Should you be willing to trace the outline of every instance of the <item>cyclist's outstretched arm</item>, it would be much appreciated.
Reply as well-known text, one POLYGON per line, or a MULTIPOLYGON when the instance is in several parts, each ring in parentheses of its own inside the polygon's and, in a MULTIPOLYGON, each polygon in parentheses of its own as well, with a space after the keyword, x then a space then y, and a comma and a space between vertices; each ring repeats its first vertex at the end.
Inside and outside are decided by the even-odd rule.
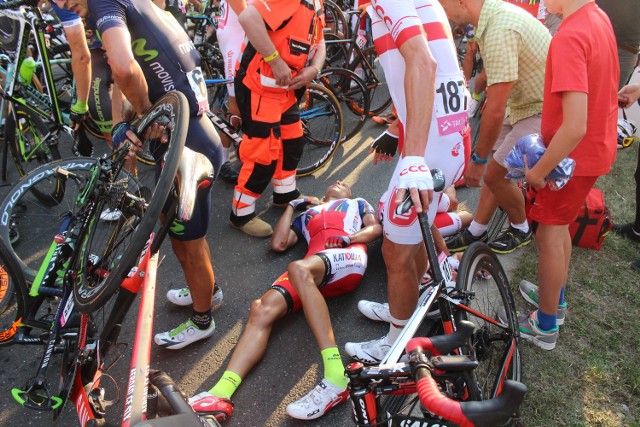
POLYGON ((102 35, 103 42, 108 54, 114 80, 124 95, 129 101, 138 115, 144 114, 152 105, 149 99, 148 92, 148 86, 141 68, 135 59, 131 47, 131 37, 126 27, 109 27, 102 35))

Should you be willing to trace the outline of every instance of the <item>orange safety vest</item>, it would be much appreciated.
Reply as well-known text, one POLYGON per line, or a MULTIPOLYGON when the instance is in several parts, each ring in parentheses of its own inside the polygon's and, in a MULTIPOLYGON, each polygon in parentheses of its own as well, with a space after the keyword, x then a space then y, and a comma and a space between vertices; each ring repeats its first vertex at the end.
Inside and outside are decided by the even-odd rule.
MULTIPOLYGON (((292 16, 278 28, 274 30, 268 30, 268 34, 281 57, 290 67, 294 76, 306 65, 310 57, 315 51, 316 46, 323 38, 324 21, 322 0, 301 0, 292 16)), ((276 86, 273 72, 268 63, 264 61, 260 54, 247 48, 243 54, 255 54, 246 68, 246 76, 242 82, 252 90, 281 93, 286 89, 276 86)), ((246 63, 243 56, 241 63, 246 63)))

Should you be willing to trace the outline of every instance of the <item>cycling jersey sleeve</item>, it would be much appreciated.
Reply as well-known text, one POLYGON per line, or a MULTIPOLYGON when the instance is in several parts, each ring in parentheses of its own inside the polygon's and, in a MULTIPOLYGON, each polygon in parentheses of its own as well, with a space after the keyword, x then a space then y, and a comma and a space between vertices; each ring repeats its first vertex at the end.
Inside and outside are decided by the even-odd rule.
POLYGON ((303 231, 306 213, 303 213, 299 215, 292 221, 291 228, 298 237, 300 241, 305 239, 303 231))
POLYGON ((423 29, 421 21, 417 13, 413 0, 372 0, 371 5, 375 12, 386 25, 395 44, 398 48, 409 39, 417 35, 423 34, 423 29))
POLYGON ((364 218, 365 215, 370 214, 375 215, 375 211, 374 209, 365 199, 361 198, 357 198, 358 207, 359 213, 361 218, 364 218))
POLYGON ((252 3, 252 5, 256 7, 269 29, 275 31, 297 11, 301 0, 260 0, 252 3))
POLYGON ((52 9, 58 17, 63 27, 66 28, 82 24, 82 21, 79 15, 67 9, 60 8, 53 2, 51 2, 52 9))
POLYGON ((96 26, 98 31, 102 34, 108 29, 114 27, 126 27, 126 10, 131 1, 115 0, 88 1, 89 13, 90 15, 96 18, 96 26))

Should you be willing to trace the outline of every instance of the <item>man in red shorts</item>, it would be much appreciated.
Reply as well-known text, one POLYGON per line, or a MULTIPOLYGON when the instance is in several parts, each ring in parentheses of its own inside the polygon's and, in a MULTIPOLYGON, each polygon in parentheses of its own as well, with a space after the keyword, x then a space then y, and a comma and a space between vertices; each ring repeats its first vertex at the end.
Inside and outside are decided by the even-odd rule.
POLYGON ((574 221, 589 192, 599 176, 609 172, 616 155, 617 119, 617 93, 619 74, 615 37, 608 18, 592 0, 544 0, 550 13, 561 13, 565 20, 551 42, 547 57, 542 115, 541 132, 547 150, 534 167, 526 172, 526 182, 539 189, 530 212, 531 219, 537 222, 536 241, 539 253, 538 276, 539 287, 524 280, 520 285, 520 290, 526 300, 538 308, 528 316, 519 319, 521 336, 547 351, 555 348, 559 333, 558 320, 564 321, 566 306, 564 295, 572 248, 568 225, 574 221), (565 156, 577 161, 574 175, 564 188, 553 192, 544 179, 565 156))
POLYGON ((287 271, 274 282, 266 293, 252 303, 246 328, 239 340, 227 368, 222 377, 214 387, 193 397, 190 402, 196 412, 215 416, 220 420, 224 420, 234 412, 230 399, 242 380, 263 357, 274 321, 304 307, 304 314, 319 345, 323 359, 324 373, 322 381, 305 396, 287 406, 287 413, 294 418, 306 420, 318 418, 335 406, 346 401, 348 396, 347 383, 341 358, 335 341, 325 297, 340 295, 352 291, 359 285, 367 264, 366 244, 382 236, 382 228, 372 206, 362 198, 351 199, 351 189, 339 180, 327 188, 322 204, 316 199, 297 199, 289 203, 275 229, 271 243, 272 250, 282 253, 302 239, 308 241, 308 250, 304 259, 290 263, 287 271), (291 221, 295 214, 300 211, 304 212, 291 221))

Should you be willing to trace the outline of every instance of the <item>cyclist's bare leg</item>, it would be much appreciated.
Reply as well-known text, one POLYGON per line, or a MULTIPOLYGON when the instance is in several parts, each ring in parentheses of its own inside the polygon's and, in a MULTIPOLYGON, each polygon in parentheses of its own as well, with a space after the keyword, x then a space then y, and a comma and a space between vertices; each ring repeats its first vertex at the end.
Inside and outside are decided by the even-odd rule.
POLYGON ((290 263, 288 267, 289 280, 299 296, 303 307, 305 316, 321 350, 336 346, 335 339, 329 315, 327 304, 318 287, 322 280, 325 274, 325 265, 321 258, 317 256, 313 256, 290 263))
POLYGON ((572 249, 571 243, 571 239, 567 225, 553 225, 539 224, 536 233, 536 243, 539 254, 538 265, 539 309, 543 312, 549 314, 556 313, 561 292, 562 287, 566 284, 572 249))
POLYGON ((226 370, 234 372, 243 379, 262 358, 266 350, 273 324, 278 319, 284 316, 287 312, 287 304, 283 296, 277 291, 270 289, 260 298, 253 301, 250 308, 249 317, 246 327, 239 340, 234 350, 226 370))
POLYGON ((215 278, 209 255, 210 252, 207 241, 203 237, 198 239, 189 241, 182 241, 171 238, 171 242, 173 250, 183 270, 192 298, 194 311, 199 312, 206 312, 211 308, 212 302, 213 290, 215 278))
POLYGON ((495 198, 498 204, 507 214, 511 223, 516 224, 520 224, 526 222, 526 217, 524 205, 524 197, 521 191, 515 182, 505 177, 508 170, 496 162, 494 158, 491 158, 484 176, 485 185, 489 187, 495 198))
POLYGON ((409 319, 415 309, 418 298, 418 289, 416 279, 419 275, 415 261, 421 246, 418 244, 413 245, 399 244, 393 242, 384 237, 383 241, 382 250, 386 266, 388 281, 387 292, 390 311, 392 317, 401 320, 409 319))

